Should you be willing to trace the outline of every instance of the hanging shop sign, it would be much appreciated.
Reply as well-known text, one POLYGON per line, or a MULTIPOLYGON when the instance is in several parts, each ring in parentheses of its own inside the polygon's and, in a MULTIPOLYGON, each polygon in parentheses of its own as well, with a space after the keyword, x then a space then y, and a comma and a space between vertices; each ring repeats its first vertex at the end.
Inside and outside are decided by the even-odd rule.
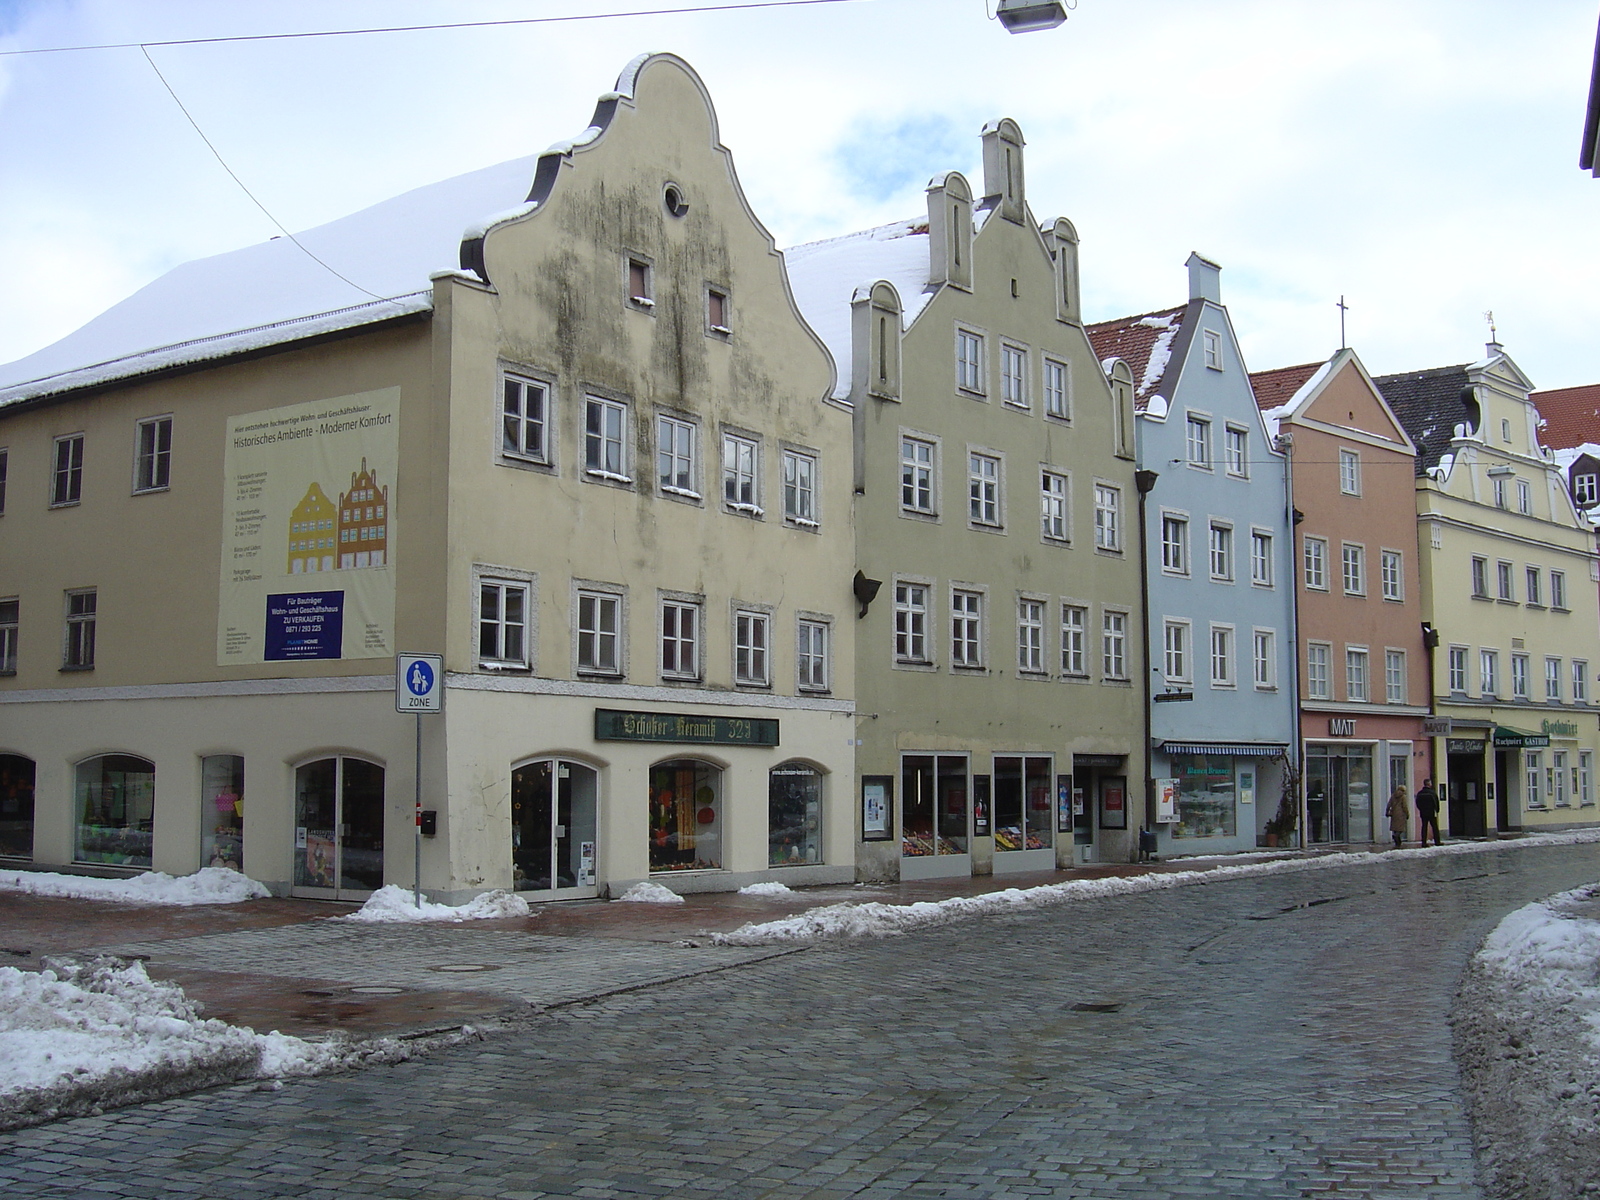
POLYGON ((1422 719, 1422 736, 1427 737, 1448 737, 1452 730, 1452 719, 1447 716, 1429 716, 1422 719))
POLYGON ((738 718, 595 709, 595 740, 734 745, 773 747, 779 745, 779 720, 763 718, 738 718))
POLYGON ((1493 734, 1493 743, 1496 748, 1539 748, 1548 746, 1550 740, 1547 733, 1538 734, 1504 727, 1496 727, 1493 734))

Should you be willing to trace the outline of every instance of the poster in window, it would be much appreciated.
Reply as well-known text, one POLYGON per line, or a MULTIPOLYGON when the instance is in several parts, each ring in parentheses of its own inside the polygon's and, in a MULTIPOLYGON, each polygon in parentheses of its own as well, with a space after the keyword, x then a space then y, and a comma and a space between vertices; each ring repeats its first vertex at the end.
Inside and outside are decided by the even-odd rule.
POLYGON ((973 820, 975 836, 991 836, 992 776, 985 774, 976 774, 972 777, 974 799, 973 820))
POLYGON ((1100 801, 1100 827, 1106 829, 1127 829, 1127 813, 1125 777, 1106 777, 1101 780, 1100 801))
POLYGON ((1156 824, 1170 824, 1178 821, 1178 799, 1180 788, 1180 781, 1176 778, 1163 778, 1155 780, 1157 803, 1156 824))
POLYGON ((892 820, 893 776, 862 776, 862 837, 864 841, 893 840, 892 820))
POLYGON ((394 656, 394 547, 400 389, 396 387, 235 415, 228 419, 224 452, 224 504, 217 642, 217 664, 227 666, 302 659, 380 659, 394 656))
POLYGON ((1057 832, 1063 833, 1072 832, 1077 805, 1081 804, 1081 798, 1076 796, 1073 784, 1073 776, 1069 774, 1057 774, 1056 779, 1057 807, 1057 832))

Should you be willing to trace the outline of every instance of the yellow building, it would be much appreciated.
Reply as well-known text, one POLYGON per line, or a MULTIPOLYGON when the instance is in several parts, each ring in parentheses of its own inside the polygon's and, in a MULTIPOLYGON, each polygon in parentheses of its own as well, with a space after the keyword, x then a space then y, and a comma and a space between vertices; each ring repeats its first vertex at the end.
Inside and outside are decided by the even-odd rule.
POLYGON ((292 575, 333 570, 335 565, 335 526, 336 508, 314 481, 290 515, 287 568, 292 575))

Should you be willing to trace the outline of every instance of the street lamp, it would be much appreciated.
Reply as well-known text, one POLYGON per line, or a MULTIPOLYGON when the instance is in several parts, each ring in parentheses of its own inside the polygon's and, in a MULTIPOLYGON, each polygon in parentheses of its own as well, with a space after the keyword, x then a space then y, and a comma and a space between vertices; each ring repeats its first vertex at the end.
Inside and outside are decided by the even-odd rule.
POLYGON ((1056 28, 1067 20, 1067 11, 1061 0, 998 0, 996 16, 1010 33, 1016 34, 1056 28))

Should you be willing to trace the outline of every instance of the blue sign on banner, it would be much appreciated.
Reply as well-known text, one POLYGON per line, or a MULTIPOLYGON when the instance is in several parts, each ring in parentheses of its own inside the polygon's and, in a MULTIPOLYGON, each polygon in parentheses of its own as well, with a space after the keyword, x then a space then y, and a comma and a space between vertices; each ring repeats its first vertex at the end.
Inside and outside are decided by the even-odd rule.
POLYGON ((267 595, 264 659, 270 661, 309 659, 338 659, 342 657, 342 625, 345 593, 340 591, 317 593, 303 592, 267 595))

